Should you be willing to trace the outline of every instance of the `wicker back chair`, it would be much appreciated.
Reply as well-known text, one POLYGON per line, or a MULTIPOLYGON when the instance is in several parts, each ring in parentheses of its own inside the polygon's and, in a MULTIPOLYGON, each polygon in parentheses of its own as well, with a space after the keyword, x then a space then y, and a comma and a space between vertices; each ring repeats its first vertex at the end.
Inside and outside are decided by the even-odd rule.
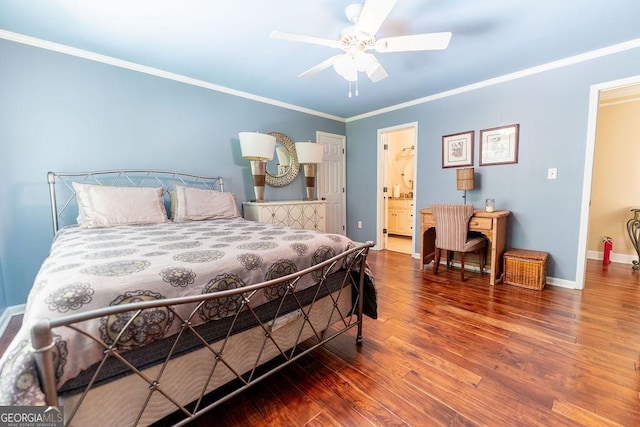
POLYGON ((434 274, 437 275, 442 250, 447 250, 447 266, 449 266, 452 258, 453 252, 460 252, 461 256, 461 281, 464 281, 464 272, 465 254, 468 252, 475 252, 480 254, 480 272, 483 273, 486 256, 486 238, 469 235, 469 223, 470 219, 473 214, 473 205, 461 205, 431 204, 430 208, 434 218, 436 226, 435 257, 434 274))

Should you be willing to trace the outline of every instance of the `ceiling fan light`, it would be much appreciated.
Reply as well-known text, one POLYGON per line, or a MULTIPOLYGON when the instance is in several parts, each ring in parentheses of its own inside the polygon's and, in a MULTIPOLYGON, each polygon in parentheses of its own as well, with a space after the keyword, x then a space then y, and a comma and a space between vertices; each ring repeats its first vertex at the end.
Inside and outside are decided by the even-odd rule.
POLYGON ((356 23, 361 13, 363 8, 363 4, 351 4, 346 7, 345 14, 348 20, 353 23, 356 23))
POLYGON ((344 78, 349 81, 357 81, 357 69, 355 64, 353 58, 347 55, 343 55, 334 61, 333 66, 336 72, 344 78))
POLYGON ((354 58, 354 62, 358 70, 358 71, 365 72, 368 74, 376 70, 379 66, 378 62, 374 55, 368 53, 360 52, 354 58))

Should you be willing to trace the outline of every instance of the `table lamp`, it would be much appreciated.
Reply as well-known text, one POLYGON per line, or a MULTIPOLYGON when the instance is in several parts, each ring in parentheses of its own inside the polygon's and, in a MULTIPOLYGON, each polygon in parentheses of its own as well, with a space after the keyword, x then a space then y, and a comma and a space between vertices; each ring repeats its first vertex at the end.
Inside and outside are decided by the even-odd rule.
POLYGON ((315 189, 315 180, 317 165, 323 161, 323 146, 320 144, 308 142, 296 142, 295 145, 296 152, 299 164, 302 164, 305 176, 306 193, 307 197, 303 200, 318 200, 314 197, 315 189))
POLYGON ((240 132, 239 137, 242 157, 250 160, 253 179, 254 184, 255 202, 266 202, 264 195, 266 171, 266 161, 273 159, 275 147, 276 138, 273 136, 256 132, 240 132))
POLYGON ((474 179, 474 168, 462 168, 456 170, 456 176, 457 190, 464 190, 463 197, 464 204, 466 204, 466 190, 473 190, 475 182, 474 179))

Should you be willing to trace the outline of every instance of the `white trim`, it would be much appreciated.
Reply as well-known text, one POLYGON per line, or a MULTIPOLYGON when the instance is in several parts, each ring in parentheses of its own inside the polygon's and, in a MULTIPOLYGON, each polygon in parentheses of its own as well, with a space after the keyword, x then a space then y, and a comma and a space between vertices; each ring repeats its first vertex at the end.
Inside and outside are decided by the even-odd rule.
POLYGON ((21 305, 10 306, 5 309, 0 316, 0 338, 4 333, 13 317, 19 315, 24 314, 25 309, 27 304, 19 304, 21 305))
MULTIPOLYGON (((633 265, 633 261, 638 259, 637 255, 622 254, 613 252, 610 255, 610 259, 612 262, 630 265, 633 265)), ((602 261, 604 257, 603 252, 599 251, 587 251, 587 259, 602 261)))
POLYGON ((589 220, 592 187, 593 167, 595 152, 596 129, 599 104, 599 95, 600 91, 636 84, 640 84, 640 75, 631 77, 592 85, 590 89, 590 95, 584 169, 581 210, 575 279, 576 289, 584 289, 586 271, 587 251, 587 243, 589 220))
POLYGON ((640 102, 640 97, 636 97, 632 98, 614 101, 601 101, 599 106, 602 107, 614 106, 617 105, 629 103, 640 102))
POLYGON ((607 47, 574 56, 472 84, 391 106, 347 118, 337 116, 232 89, 204 81, 119 59, 76 48, 0 29, 0 38, 53 51, 144 73, 244 98, 304 113, 345 123, 351 122, 405 108, 468 92, 555 69, 640 47, 640 38, 634 39, 607 47))
POLYGON ((345 118, 329 114, 260 96, 222 86, 197 79, 147 66, 84 50, 36 38, 4 30, 0 30, 0 38, 77 57, 118 67, 151 75, 223 93, 267 104, 329 119, 345 123, 345 118))
POLYGON ((351 117, 346 119, 347 123, 405 108, 468 92, 514 80, 540 73, 594 59, 632 49, 640 47, 640 38, 638 38, 604 48, 537 66, 491 79, 464 86, 447 91, 420 98, 414 100, 351 117))
POLYGON ((576 286, 576 282, 563 279, 560 279, 547 276, 546 279, 546 285, 549 285, 563 288, 580 290, 583 288, 576 286))

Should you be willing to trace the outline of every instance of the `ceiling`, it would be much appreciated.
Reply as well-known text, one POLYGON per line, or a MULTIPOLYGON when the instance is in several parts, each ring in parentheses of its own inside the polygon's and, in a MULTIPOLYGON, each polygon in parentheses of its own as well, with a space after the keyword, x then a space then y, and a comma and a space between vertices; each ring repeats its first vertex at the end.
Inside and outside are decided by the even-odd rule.
POLYGON ((354 0, 229 0, 0 0, 0 37, 17 33, 177 74, 233 90, 343 118, 352 117, 562 59, 640 38, 640 0, 398 0, 377 34, 377 38, 422 33, 449 31, 453 34, 447 50, 374 54, 390 76, 374 84, 361 72, 359 79, 359 95, 348 98, 349 84, 331 68, 308 78, 297 78, 299 74, 341 51, 329 47, 269 38, 273 30, 333 39, 349 24, 344 11, 354 0))

